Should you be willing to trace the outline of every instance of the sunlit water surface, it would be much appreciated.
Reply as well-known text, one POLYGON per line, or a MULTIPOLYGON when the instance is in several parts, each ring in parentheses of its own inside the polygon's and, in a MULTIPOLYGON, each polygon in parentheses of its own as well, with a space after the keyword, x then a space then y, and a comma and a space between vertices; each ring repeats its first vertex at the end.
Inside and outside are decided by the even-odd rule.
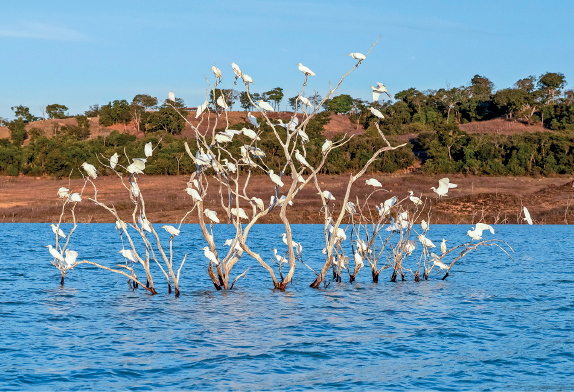
MULTIPOLYGON (((180 299, 169 294, 158 268, 154 273, 159 295, 151 296, 141 289, 131 292, 124 277, 83 264, 69 273, 62 288, 58 271, 51 266, 45 245, 53 242, 52 232, 47 224, 1 224, 2 257, 0 307, 0 390, 90 389, 219 390, 340 389, 363 390, 570 390, 574 379, 573 285, 572 228, 567 226, 498 226, 496 237, 507 241, 516 251, 513 263, 503 252, 490 248, 471 253, 457 264, 446 281, 433 273, 429 280, 415 283, 410 275, 405 282, 389 283, 390 271, 384 271, 378 284, 371 283, 369 269, 362 269, 355 283, 332 283, 326 288, 310 289, 314 274, 299 263, 293 282, 284 293, 273 289, 268 273, 247 255, 233 270, 236 275, 251 267, 246 278, 239 281, 233 291, 216 291, 206 273, 207 262, 199 248, 206 246, 196 225, 184 226, 175 248, 177 259, 189 254, 182 272, 180 299)), ((79 225, 71 241, 71 248, 80 251, 80 257, 110 266, 123 261, 116 252, 121 249, 120 238, 110 224, 79 225)), ((303 243, 305 259, 312 268, 321 268, 322 226, 294 225, 294 239, 303 243)), ((269 259, 271 247, 283 249, 281 225, 260 225, 251 235, 250 244, 269 259)), ((451 245, 464 240, 468 226, 432 226, 428 237, 438 244, 445 237, 451 245)))

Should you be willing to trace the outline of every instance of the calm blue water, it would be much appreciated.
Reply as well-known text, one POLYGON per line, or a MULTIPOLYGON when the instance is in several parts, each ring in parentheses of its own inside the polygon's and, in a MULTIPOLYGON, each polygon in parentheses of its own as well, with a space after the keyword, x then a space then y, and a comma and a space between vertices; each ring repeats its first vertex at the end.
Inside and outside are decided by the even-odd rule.
MULTIPOLYGON (((123 276, 82 265, 68 274, 64 288, 59 285, 59 272, 51 266, 45 245, 53 242, 52 232, 47 224, 0 224, 2 257, 0 307, 0 390, 94 390, 123 389, 266 390, 339 389, 362 390, 572 390, 574 365, 573 294, 574 283, 572 249, 574 228, 566 226, 498 226, 496 238, 507 240, 515 248, 514 263, 501 252, 490 248, 469 255, 455 266, 446 282, 433 275, 429 281, 389 283, 390 271, 382 272, 379 284, 372 284, 369 269, 362 269, 355 283, 331 283, 327 289, 314 290, 308 287, 315 275, 304 266, 298 264, 293 284, 284 292, 274 290, 267 272, 247 256, 232 271, 238 274, 251 265, 247 278, 239 281, 232 292, 215 291, 206 273, 207 263, 199 249, 205 245, 196 226, 186 226, 178 239, 177 256, 189 253, 181 281, 182 297, 169 296, 159 271, 154 276, 159 295, 150 296, 144 290, 130 291, 123 276)), ((80 251, 80 256, 110 266, 122 261, 116 253, 122 246, 112 224, 79 225, 70 248, 80 251)), ((295 225, 294 239, 303 243, 308 264, 317 269, 321 268, 322 226, 295 225)), ((261 225, 251 237, 251 244, 270 258, 269 247, 283 248, 281 226, 261 225)), ((433 226, 428 237, 437 243, 445 236, 451 245, 463 238, 468 226, 433 226)))

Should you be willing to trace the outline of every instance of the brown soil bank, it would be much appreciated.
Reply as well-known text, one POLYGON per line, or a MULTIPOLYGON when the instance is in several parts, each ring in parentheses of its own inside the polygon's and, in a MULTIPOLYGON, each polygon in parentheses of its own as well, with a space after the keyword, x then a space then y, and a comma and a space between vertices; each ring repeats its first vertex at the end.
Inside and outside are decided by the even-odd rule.
MULTIPOLYGON (((365 185, 365 180, 370 177, 377 178, 388 192, 380 191, 371 196, 372 203, 377 204, 394 195, 403 199, 409 190, 413 190, 415 195, 427 198, 433 212, 431 223, 472 223, 481 220, 488 223, 520 223, 518 216, 522 206, 528 207, 534 221, 540 224, 561 224, 574 222, 574 191, 572 177, 568 176, 538 179, 526 177, 481 177, 456 175, 450 176, 452 182, 458 184, 458 188, 452 189, 449 197, 437 200, 430 187, 437 186, 440 175, 424 175, 420 174, 388 175, 365 175, 355 186, 350 199, 355 202, 358 195, 364 201, 364 196, 372 191, 372 187, 365 185)), ((68 180, 56 180, 48 178, 14 177, 0 177, 0 222, 57 222, 62 204, 56 193, 60 186, 68 186, 68 180)), ((153 223, 174 223, 179 221, 192 204, 191 199, 183 190, 188 180, 188 176, 140 176, 140 187, 145 198, 148 217, 153 223)), ((117 177, 96 178, 99 200, 116 207, 123 219, 130 222, 133 205, 117 177)), ((314 186, 310 183, 297 197, 293 206, 288 209, 291 223, 321 223, 320 202, 314 186)), ((110 214, 86 198, 93 196, 93 188, 88 186, 84 194, 84 200, 76 207, 76 215, 80 223, 92 223, 114 222, 110 214)), ((323 189, 331 191, 336 198, 335 205, 337 209, 343 199, 349 175, 319 177, 323 189)), ((251 180, 248 194, 262 198, 267 206, 272 193, 272 184, 267 176, 257 176, 251 180)), ((216 197, 218 189, 211 183, 205 207, 218 211, 220 218, 224 213, 216 197)), ((260 223, 280 223, 279 213, 277 208, 260 223)), ((83 180, 71 180, 71 190, 80 191, 83 184, 83 180)), ((185 223, 197 223, 197 216, 192 212, 185 223)), ((290 182, 284 178, 285 185, 283 189, 286 193, 290 182)), ((67 214, 65 222, 71 218, 67 214)))

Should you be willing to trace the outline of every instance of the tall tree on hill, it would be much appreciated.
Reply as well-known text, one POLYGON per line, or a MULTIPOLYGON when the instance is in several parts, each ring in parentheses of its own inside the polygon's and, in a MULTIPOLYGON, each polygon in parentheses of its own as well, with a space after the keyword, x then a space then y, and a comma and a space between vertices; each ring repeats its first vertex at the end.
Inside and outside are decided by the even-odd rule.
POLYGON ((146 94, 137 94, 133 99, 131 105, 131 116, 135 123, 137 132, 140 132, 140 125, 142 114, 152 108, 156 106, 158 101, 155 97, 150 96, 146 94))
POLYGON ((550 97, 552 97, 552 101, 555 102, 555 96, 560 94, 560 90, 567 85, 564 74, 560 73, 555 73, 547 72, 540 77, 538 81, 538 87, 545 90, 547 94, 547 104, 550 104, 550 97))
POLYGON ((239 96, 240 106, 246 111, 251 109, 252 107, 251 101, 249 99, 247 92, 241 92, 239 96))
POLYGON ((46 114, 47 112, 49 118, 52 119, 62 119, 66 118, 66 114, 64 113, 69 109, 64 105, 56 104, 46 105, 46 114))
POLYGON ((535 88, 534 84, 536 80, 536 76, 531 75, 531 76, 519 80, 515 83, 514 87, 522 90, 527 93, 531 93, 535 88))
POLYGON ((17 118, 22 120, 27 123, 27 122, 36 121, 37 117, 33 116, 30 112, 29 108, 25 106, 21 105, 17 106, 11 108, 14 112, 17 118))

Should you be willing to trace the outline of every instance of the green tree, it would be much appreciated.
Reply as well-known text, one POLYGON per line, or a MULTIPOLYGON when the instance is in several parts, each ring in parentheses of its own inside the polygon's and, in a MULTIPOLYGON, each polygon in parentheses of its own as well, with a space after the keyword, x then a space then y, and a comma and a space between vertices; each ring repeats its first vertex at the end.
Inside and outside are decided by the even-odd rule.
POLYGON ((560 73, 555 73, 547 72, 540 77, 538 81, 538 87, 546 91, 547 100, 547 104, 550 104, 550 97, 552 97, 552 101, 555 102, 555 95, 560 95, 560 90, 567 84, 565 78, 564 74, 560 73))
POLYGON ((14 112, 16 117, 18 117, 18 119, 22 119, 24 122, 28 122, 37 121, 38 119, 37 117, 33 116, 30 112, 29 108, 22 105, 18 105, 20 106, 11 107, 11 108, 14 112))
POLYGON ((62 119, 66 118, 66 114, 64 113, 69 109, 64 105, 56 104, 53 104, 46 106, 46 112, 48 115, 50 119, 62 119))
POLYGON ((279 87, 277 87, 269 91, 265 92, 265 94, 269 99, 270 100, 274 102, 275 106, 275 110, 279 110, 279 105, 282 100, 284 96, 283 89, 279 87))
POLYGON ((85 111, 84 115, 91 118, 92 117, 98 117, 100 114, 100 106, 97 104, 90 106, 88 110, 86 111, 85 111))
POLYGON ((527 103, 527 94, 524 90, 516 88, 514 89, 510 88, 508 89, 498 90, 494 96, 494 100, 497 105, 508 114, 509 118, 515 117, 517 113, 521 112, 527 103))
POLYGON ((246 111, 252 109, 252 105, 248 95, 247 92, 241 92, 239 96, 240 106, 246 111))
POLYGON ((140 125, 142 114, 150 109, 155 107, 158 102, 156 98, 146 94, 139 94, 134 97, 130 106, 130 113, 132 118, 136 124, 137 132, 140 132, 140 125))
POLYGON ((73 125, 67 126, 63 129, 66 133, 74 137, 78 140, 85 140, 89 138, 90 134, 90 125, 87 116, 83 115, 78 115, 75 117, 77 121, 77 125, 73 125))
POLYGON ((10 136, 12 143, 16 146, 21 146, 23 142, 27 137, 27 135, 25 127, 25 123, 23 119, 19 118, 8 123, 7 126, 10 132, 10 136))
POLYGON ((327 100, 324 105, 327 110, 334 113, 340 114, 345 113, 349 113, 353 107, 354 99, 349 95, 343 94, 327 100))

